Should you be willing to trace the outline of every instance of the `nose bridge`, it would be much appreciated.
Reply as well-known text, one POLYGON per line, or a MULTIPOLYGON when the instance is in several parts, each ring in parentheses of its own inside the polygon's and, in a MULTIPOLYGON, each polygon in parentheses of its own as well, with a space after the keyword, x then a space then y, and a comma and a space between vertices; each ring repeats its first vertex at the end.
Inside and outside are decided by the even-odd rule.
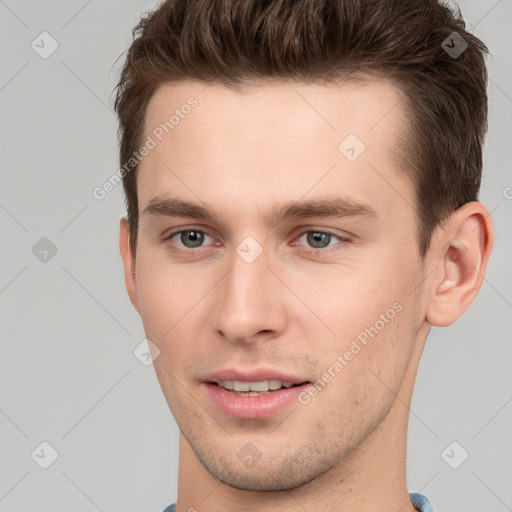
POLYGON ((215 322, 215 328, 230 340, 239 342, 250 341, 256 334, 264 332, 276 334, 282 330, 285 324, 284 305, 279 298, 279 292, 276 288, 275 278, 267 266, 270 262, 269 255, 248 236, 233 252, 231 260, 231 269, 226 276, 223 286, 219 289, 218 306, 215 322))

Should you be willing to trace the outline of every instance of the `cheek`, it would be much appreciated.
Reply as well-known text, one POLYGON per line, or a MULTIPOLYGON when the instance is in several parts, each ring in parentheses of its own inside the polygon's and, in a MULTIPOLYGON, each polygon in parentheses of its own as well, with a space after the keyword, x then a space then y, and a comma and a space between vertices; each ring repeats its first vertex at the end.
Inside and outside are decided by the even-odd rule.
POLYGON ((318 355, 321 367, 317 369, 321 372, 330 371, 340 377, 333 387, 337 389, 338 396, 346 396, 345 391, 351 389, 350 394, 356 401, 375 400, 370 395, 374 392, 386 392, 386 388, 378 380, 378 376, 391 386, 396 386, 398 375, 403 375, 410 359, 415 335, 420 319, 417 313, 417 295, 411 292, 415 287, 421 270, 396 259, 382 257, 369 264, 336 269, 324 279, 318 278, 304 281, 301 288, 310 301, 311 308, 329 329, 325 328, 319 321, 315 320, 316 331, 322 335, 310 333, 314 324, 303 323, 303 328, 309 331, 307 350, 318 355))
POLYGON ((197 267, 192 271, 186 265, 172 264, 164 258, 155 253, 150 256, 150 249, 146 253, 141 250, 137 273, 140 313, 146 336, 156 344, 160 350, 160 355, 155 362, 155 370, 164 377, 165 368, 175 374, 178 368, 181 375, 198 354, 203 358, 212 349, 207 345, 211 337, 205 335, 208 328, 207 322, 210 317, 207 313, 212 304, 210 291, 219 278, 213 278, 211 269, 197 267))
POLYGON ((164 251, 141 244, 138 256, 137 273, 137 286, 140 305, 140 312, 144 325, 149 328, 153 335, 159 338, 169 335, 173 332, 174 328, 187 314, 206 292, 202 288, 206 282, 197 272, 191 273, 185 265, 173 264, 167 259, 164 251))
POLYGON ((386 330, 400 313, 406 301, 410 300, 410 291, 414 288, 413 269, 405 269, 398 275, 398 268, 377 259, 371 263, 357 262, 349 265, 333 266, 326 272, 318 272, 309 275, 303 274, 300 280, 300 294, 310 309, 317 317, 314 321, 309 322, 309 326, 321 329, 324 336, 340 349, 348 342, 361 334, 360 338, 364 341, 365 335, 368 336, 367 329, 374 333, 376 328, 379 332, 386 330))
POLYGON ((323 350, 318 370, 324 373, 320 377, 318 400, 313 407, 329 411, 335 421, 351 425, 351 431, 365 432, 373 425, 378 424, 391 408, 400 389, 413 353, 415 312, 413 303, 403 301, 382 310, 388 323, 377 316, 378 322, 374 318, 374 310, 380 314, 381 309, 374 305, 371 311, 347 317, 349 326, 338 323, 339 330, 343 332, 329 348, 323 350))

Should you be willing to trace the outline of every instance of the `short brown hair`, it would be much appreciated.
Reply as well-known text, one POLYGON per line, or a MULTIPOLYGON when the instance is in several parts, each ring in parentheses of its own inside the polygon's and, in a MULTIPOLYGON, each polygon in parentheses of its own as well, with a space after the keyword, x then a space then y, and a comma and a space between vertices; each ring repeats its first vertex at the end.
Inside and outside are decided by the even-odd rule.
MULTIPOLYGON (((216 80, 233 89, 267 79, 277 79, 327 83, 368 75, 391 78, 404 95, 408 114, 406 126, 398 140, 402 163, 415 186, 419 249, 422 257, 426 254, 434 228, 449 214, 467 202, 478 200, 482 168, 482 151, 487 125, 487 73, 484 54, 489 52, 484 43, 467 31, 459 8, 454 12, 445 4, 432 0, 167 0, 144 16, 132 32, 134 40, 129 49, 116 89, 115 109, 119 118, 120 163, 123 168, 143 142, 145 112, 150 99, 159 85, 193 78, 205 82, 216 80), (459 48, 467 47, 459 56, 447 50, 457 43, 459 48)), ((132 254, 135 258, 139 215, 136 183, 137 165, 123 175, 132 254)))

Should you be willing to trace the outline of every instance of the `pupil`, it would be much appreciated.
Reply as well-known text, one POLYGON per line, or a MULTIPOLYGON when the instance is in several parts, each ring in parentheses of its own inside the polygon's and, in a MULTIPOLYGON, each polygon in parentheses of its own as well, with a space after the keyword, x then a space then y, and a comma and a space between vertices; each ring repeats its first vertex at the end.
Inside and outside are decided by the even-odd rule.
POLYGON ((331 234, 326 233, 316 232, 312 232, 307 235, 308 243, 315 248, 321 248, 326 247, 329 243, 331 234))
POLYGON ((183 244, 188 247, 197 247, 201 245, 204 239, 204 234, 200 232, 191 230, 189 231, 182 232, 180 237, 183 244), (192 242, 190 246, 188 242, 192 242))

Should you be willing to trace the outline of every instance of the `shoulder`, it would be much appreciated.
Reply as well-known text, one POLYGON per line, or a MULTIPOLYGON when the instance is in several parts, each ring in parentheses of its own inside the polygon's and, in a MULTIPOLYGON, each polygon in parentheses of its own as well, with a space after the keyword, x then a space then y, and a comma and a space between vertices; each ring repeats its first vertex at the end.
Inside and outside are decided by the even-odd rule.
MULTIPOLYGON (((428 499, 420 493, 410 493, 410 497, 411 501, 415 507, 419 512, 435 512, 435 511, 428 499)), ((169 512, 168 510, 163 512, 169 512)))

